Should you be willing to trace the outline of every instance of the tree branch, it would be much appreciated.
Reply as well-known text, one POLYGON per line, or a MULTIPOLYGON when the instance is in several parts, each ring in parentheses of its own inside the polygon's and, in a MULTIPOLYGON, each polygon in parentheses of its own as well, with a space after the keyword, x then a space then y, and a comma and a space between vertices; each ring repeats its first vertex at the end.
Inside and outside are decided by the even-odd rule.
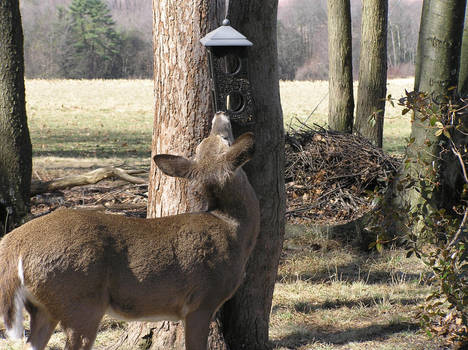
POLYGON ((145 172, 142 170, 125 170, 110 166, 99 168, 84 174, 74 175, 68 176, 47 181, 33 181, 31 185, 31 195, 55 191, 56 190, 66 189, 71 187, 92 184, 94 184, 105 179, 114 177, 134 184, 146 184, 148 180, 131 175, 143 173, 145 172))

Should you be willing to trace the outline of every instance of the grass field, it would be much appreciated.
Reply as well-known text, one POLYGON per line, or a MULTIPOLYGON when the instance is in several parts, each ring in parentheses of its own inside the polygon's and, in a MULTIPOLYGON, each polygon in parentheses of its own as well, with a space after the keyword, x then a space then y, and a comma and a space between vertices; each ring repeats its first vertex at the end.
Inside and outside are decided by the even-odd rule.
MULTIPOLYGON (((442 348, 438 341, 427 338, 420 329, 415 317, 419 303, 428 295, 429 287, 425 282, 427 271, 417 258, 407 259, 403 250, 390 250, 382 254, 364 253, 344 243, 313 231, 309 227, 288 225, 271 314, 271 339, 276 350, 334 349, 428 350, 442 348)), ((28 116, 34 152, 34 173, 51 177, 68 172, 79 172, 106 164, 148 167, 149 163, 152 127, 153 86, 151 81, 58 81, 30 80, 26 82, 28 116)), ((326 121, 328 88, 326 82, 283 82, 280 87, 286 127, 297 124, 296 118, 303 122, 325 125, 326 121)), ((410 133, 409 119, 401 117, 399 108, 387 106, 384 136, 385 150, 402 153, 405 139, 410 133)), ((118 337, 125 325, 106 318, 96 341, 95 349, 103 349, 118 337)), ((403 96, 405 88, 411 90, 412 80, 405 79, 389 81, 388 93, 395 97, 403 96)), ((56 331, 48 350, 59 349, 64 340, 62 332, 56 331)), ((6 342, 2 336, 2 325, 0 322, 0 349, 19 349, 20 345, 6 342)))
MULTIPOLYGON (((324 81, 294 81, 280 83, 281 95, 281 100, 286 130, 290 126, 296 127, 301 124, 297 120, 311 124, 315 123, 321 125, 326 125, 328 112, 328 82, 324 81)), ((384 138, 383 142, 385 150, 392 153, 403 153, 405 143, 405 139, 410 135, 410 118, 409 114, 401 115, 402 108, 396 105, 393 107, 388 101, 386 104, 384 128, 384 138)), ((405 89, 412 92, 414 79, 393 79, 388 81, 387 90, 387 94, 397 99, 405 95, 405 89)), ((355 100, 357 95, 357 86, 355 82, 354 91, 355 100)))
MULTIPOLYGON (((26 85, 28 119, 33 145, 35 161, 63 167, 63 163, 67 164, 67 159, 82 158, 90 165, 105 162, 133 164, 149 164, 153 116, 153 83, 149 80, 27 80, 26 85)), ((325 125, 327 120, 328 92, 327 82, 281 82, 280 87, 285 126, 298 125, 297 120, 311 124, 325 125)), ((409 116, 401 116, 401 109, 392 107, 387 102, 384 135, 384 148, 388 151, 401 153, 410 131, 409 116)), ((389 82, 388 93, 395 97, 401 97, 406 89, 411 89, 413 79, 396 79, 389 82)))

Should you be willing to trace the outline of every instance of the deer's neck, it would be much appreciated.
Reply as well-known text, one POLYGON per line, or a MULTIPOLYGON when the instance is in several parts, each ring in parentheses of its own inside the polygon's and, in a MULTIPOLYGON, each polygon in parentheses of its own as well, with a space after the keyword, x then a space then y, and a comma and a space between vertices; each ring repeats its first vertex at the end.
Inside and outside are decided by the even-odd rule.
POLYGON ((259 218, 259 204, 255 192, 250 184, 246 175, 242 170, 238 170, 238 173, 226 183, 221 191, 214 191, 213 196, 210 200, 208 210, 214 213, 218 213, 234 220, 241 225, 257 225, 259 218))

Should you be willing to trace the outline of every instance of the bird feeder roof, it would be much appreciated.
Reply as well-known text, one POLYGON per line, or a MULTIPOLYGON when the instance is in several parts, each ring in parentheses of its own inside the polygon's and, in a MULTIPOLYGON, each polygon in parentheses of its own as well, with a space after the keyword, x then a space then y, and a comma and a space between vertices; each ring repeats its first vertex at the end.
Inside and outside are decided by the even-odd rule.
POLYGON ((207 47, 218 46, 251 46, 254 44, 248 40, 245 36, 230 26, 230 21, 226 19, 223 21, 223 25, 207 34, 207 35, 200 40, 203 45, 207 47))

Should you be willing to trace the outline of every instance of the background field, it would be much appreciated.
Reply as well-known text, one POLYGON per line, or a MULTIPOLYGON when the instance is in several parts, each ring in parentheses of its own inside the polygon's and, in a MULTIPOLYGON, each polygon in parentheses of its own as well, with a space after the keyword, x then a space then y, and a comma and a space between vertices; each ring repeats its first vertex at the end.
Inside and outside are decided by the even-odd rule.
MULTIPOLYGON (((274 297, 271 318, 271 336, 275 349, 388 349, 421 350, 441 348, 440 342, 425 337, 415 318, 418 308, 417 304, 425 298, 430 288, 426 283, 428 272, 418 259, 405 259, 405 251, 393 249, 382 254, 361 251, 344 242, 305 226, 287 225, 285 242, 274 297)), ((28 116, 34 152, 34 177, 51 178, 67 173, 77 173, 106 164, 149 168, 153 112, 153 86, 151 80, 83 81, 28 80, 26 84, 28 116)), ((303 123, 325 125, 328 103, 326 82, 281 82, 281 95, 286 127, 303 123)), ((409 117, 400 117, 401 110, 387 104, 384 146, 385 150, 401 153, 410 130, 409 117)), ((125 327, 125 323, 105 319, 94 349, 101 349, 116 340, 125 327)), ((411 90, 412 79, 389 81, 388 93, 395 97, 403 96, 405 88, 411 90)), ((57 330, 48 349, 59 349, 63 341, 63 334, 57 330)), ((0 349, 20 349, 19 345, 6 342, 2 336, 2 326, 0 322, 0 349)))
MULTIPOLYGON (((26 89, 28 118, 36 163, 62 167, 63 162, 77 158, 86 159, 85 163, 89 165, 112 162, 143 165, 149 163, 153 117, 153 85, 151 80, 26 80, 26 89)), ((326 125, 328 104, 328 82, 318 82, 281 82, 281 96, 286 129, 291 126, 296 127, 302 122, 326 125)), ((402 152, 405 138, 410 134, 409 116, 401 116, 401 109, 387 103, 384 136, 384 148, 391 152, 402 152)), ((405 89, 411 90, 413 79, 395 79, 388 82, 388 93, 397 98, 403 95, 405 89)))

